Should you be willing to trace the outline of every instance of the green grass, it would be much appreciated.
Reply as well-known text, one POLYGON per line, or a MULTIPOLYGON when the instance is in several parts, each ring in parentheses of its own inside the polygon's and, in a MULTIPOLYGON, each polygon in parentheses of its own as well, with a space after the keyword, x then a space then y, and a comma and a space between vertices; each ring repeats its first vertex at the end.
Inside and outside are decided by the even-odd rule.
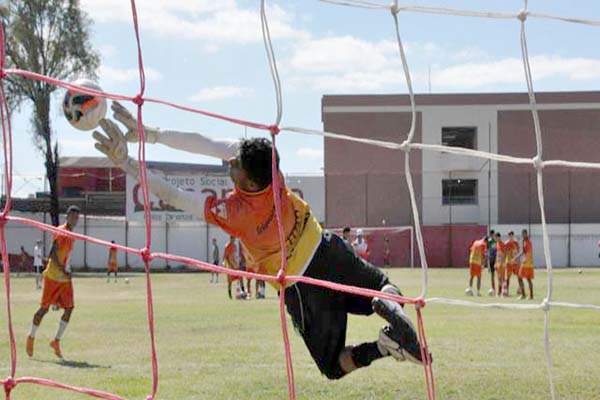
MULTIPOLYGON (((286 375, 277 299, 273 290, 268 289, 266 301, 229 301, 223 277, 218 285, 209 284, 209 274, 153 275, 156 332, 159 363, 159 399, 287 399, 286 375)), ((40 297, 31 277, 12 278, 13 319, 18 348, 17 376, 45 377, 74 385, 108 391, 132 399, 144 399, 151 391, 150 345, 146 317, 145 276, 132 273, 129 285, 108 283, 100 276, 81 276, 74 279, 76 307, 62 344, 66 362, 57 361, 48 345, 56 330, 60 313, 50 311, 39 330, 34 357, 30 360, 24 353, 24 339, 40 297)), ((546 399, 550 397, 543 342, 543 312, 469 308, 430 304, 423 311, 428 339, 433 355, 438 399, 546 399)), ((423 368, 385 358, 338 381, 330 381, 321 376, 299 336, 290 330, 298 399, 426 399, 423 368)), ((558 399, 600 399, 600 312, 554 308, 550 314, 553 366, 558 399)), ((555 300, 600 304, 600 270, 587 269, 580 274, 573 270, 555 271, 555 300)), ((464 298, 467 270, 431 270, 429 296, 464 298)), ((382 322, 377 316, 350 318, 347 343, 373 340, 382 322)), ((14 389, 11 399, 83 399, 88 397, 53 389, 23 384, 14 389)), ((0 295, 0 377, 9 375, 9 357, 3 284, 0 295)), ((419 295, 421 279, 419 270, 391 270, 391 278, 410 296, 419 295)), ((536 295, 538 300, 545 295, 546 273, 536 270, 536 295)), ((482 297, 473 301, 490 302, 497 299, 482 297)), ((488 287, 488 275, 484 274, 484 292, 488 287)), ((497 301, 518 302, 513 298, 497 301)))

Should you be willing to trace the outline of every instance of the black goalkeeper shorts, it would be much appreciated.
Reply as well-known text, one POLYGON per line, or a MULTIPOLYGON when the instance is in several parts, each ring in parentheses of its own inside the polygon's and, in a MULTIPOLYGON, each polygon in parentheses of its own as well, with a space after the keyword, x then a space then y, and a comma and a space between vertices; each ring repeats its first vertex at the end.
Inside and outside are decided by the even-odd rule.
MULTIPOLYGON (((339 356, 345 345, 348 313, 363 315, 372 315, 371 298, 349 294, 299 282, 285 289, 285 301, 288 312, 291 316, 295 327, 301 334, 307 347, 322 373, 332 380, 344 376, 339 363, 339 356)), ((381 290, 389 281, 388 277, 377 268, 358 257, 346 246, 341 238, 328 232, 324 232, 322 240, 303 276, 327 281, 377 290, 381 290)))

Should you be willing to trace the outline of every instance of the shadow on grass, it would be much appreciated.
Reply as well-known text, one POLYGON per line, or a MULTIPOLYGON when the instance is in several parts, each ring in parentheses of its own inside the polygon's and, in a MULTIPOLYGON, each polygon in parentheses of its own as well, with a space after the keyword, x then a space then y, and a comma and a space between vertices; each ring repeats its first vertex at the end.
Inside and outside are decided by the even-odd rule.
POLYGON ((37 359, 36 362, 55 364, 61 366, 73 368, 88 369, 108 369, 113 368, 109 365, 105 365, 91 364, 85 361, 65 360, 66 359, 54 360, 45 360, 37 359))

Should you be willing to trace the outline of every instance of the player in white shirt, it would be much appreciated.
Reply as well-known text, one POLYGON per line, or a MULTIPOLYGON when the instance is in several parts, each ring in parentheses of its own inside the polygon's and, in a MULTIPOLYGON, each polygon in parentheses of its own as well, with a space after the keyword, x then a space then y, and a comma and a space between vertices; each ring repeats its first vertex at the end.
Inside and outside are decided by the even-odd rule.
POLYGON ((33 264, 35 271, 35 275, 36 289, 41 289, 41 283, 43 267, 43 256, 42 241, 38 239, 34 248, 34 260, 33 264))
POLYGON ((363 235, 363 230, 361 229, 357 229, 356 234, 357 234, 357 238, 355 240, 352 244, 355 250, 355 254, 356 254, 361 258, 366 261, 368 261, 369 256, 369 252, 368 245, 363 235))

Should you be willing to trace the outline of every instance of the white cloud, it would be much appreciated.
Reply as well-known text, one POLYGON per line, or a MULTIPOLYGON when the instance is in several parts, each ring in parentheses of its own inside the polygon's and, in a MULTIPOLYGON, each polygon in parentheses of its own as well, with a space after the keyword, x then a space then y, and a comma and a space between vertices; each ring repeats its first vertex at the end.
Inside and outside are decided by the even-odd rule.
MULTIPOLYGON (((211 40, 211 50, 218 43, 244 43, 260 42, 262 38, 258 8, 246 9, 239 6, 235 0, 197 0, 193 1, 185 0, 147 0, 138 4, 137 11, 140 29, 178 39, 198 39, 211 40)), ((122 0, 82 0, 82 6, 96 22, 115 22, 132 24, 132 17, 130 2, 122 0)), ((292 27, 294 16, 278 5, 268 6, 267 13, 270 32, 274 39, 305 39, 309 37, 309 33, 292 27)))
POLYGON ((394 61, 392 57, 396 54, 395 42, 389 41, 371 42, 349 36, 333 37, 311 40, 302 42, 296 46, 292 55, 286 63, 292 69, 306 73, 335 72, 342 72, 350 70, 361 71, 370 71, 379 70, 394 61))
POLYGON ((372 42, 349 36, 340 36, 304 41, 296 45, 291 56, 282 63, 282 70, 290 75, 289 82, 293 87, 308 87, 317 91, 338 92, 377 91, 384 88, 401 84, 404 80, 397 45, 394 41, 387 40, 372 42))
POLYGON ((299 148, 296 152, 297 156, 302 157, 313 159, 322 159, 323 157, 323 150, 314 148, 302 147, 303 148, 299 148))
MULTIPOLYGON (((510 84, 525 83, 525 77, 523 63, 520 58, 506 58, 501 60, 479 63, 474 62, 459 64, 432 71, 432 84, 437 88, 470 89, 489 86, 500 86, 504 84, 510 84)), ((568 58, 557 56, 538 55, 529 58, 534 82, 552 78, 561 78, 576 81, 600 79, 600 59, 580 58, 568 58)))
MULTIPOLYGON (((396 43, 392 41, 368 41, 350 36, 339 36, 302 41, 295 46, 290 57, 281 63, 281 70, 287 75, 286 80, 289 85, 295 88, 309 88, 313 90, 331 93, 348 93, 367 92, 378 93, 405 90, 406 84, 396 43)), ((431 74, 432 85, 437 90, 466 90, 483 88, 489 90, 500 90, 504 85, 525 83, 525 79, 522 60, 518 57, 490 60, 491 56, 473 47, 467 47, 456 52, 446 60, 470 60, 451 65, 434 65, 431 74)), ((577 81, 600 79, 600 59, 584 58, 569 58, 560 56, 538 55, 530 58, 534 82, 546 79, 559 79, 577 81)), ((406 45, 414 58, 426 57, 442 48, 436 44, 413 42, 406 45)), ((418 88, 428 84, 428 72, 425 67, 410 69, 412 80, 418 88)))
MULTIPOLYGON (((139 79, 139 70, 136 68, 119 68, 102 65, 99 70, 98 74, 103 81, 121 83, 133 81, 139 79)), ((157 81, 162 79, 162 74, 158 71, 150 67, 144 67, 145 75, 146 79, 153 81, 157 81)))
POLYGON ((253 93, 253 90, 249 88, 232 86, 217 86, 210 88, 205 88, 201 90, 197 93, 189 97, 189 100, 195 102, 200 102, 220 100, 231 98, 247 97, 253 93))

